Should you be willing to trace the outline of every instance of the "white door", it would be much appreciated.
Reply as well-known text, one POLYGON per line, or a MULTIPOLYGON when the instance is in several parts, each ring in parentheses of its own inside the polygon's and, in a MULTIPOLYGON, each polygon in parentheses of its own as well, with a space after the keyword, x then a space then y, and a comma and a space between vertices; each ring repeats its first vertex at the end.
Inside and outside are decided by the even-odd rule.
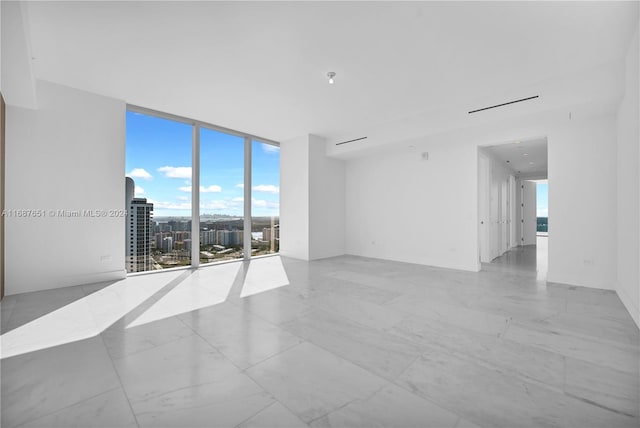
POLYGON ((509 238, 508 229, 508 214, 509 210, 508 191, 508 180, 503 180, 500 184, 501 193, 500 196, 500 227, 501 231, 500 250, 500 254, 502 254, 508 250, 508 242, 509 238))
POLYGON ((490 249, 490 216, 489 212, 490 202, 490 161, 488 157, 479 152, 479 192, 478 196, 479 210, 479 245, 480 261, 487 263, 492 260, 490 249))
POLYGON ((509 216, 508 220, 509 226, 509 233, 510 237, 509 242, 509 249, 518 245, 517 238, 518 234, 516 228, 518 224, 517 220, 517 200, 516 181, 514 176, 510 176, 509 179, 509 216))
POLYGON ((537 205, 536 188, 537 186, 535 182, 527 181, 522 181, 522 216, 521 220, 522 228, 522 245, 536 245, 537 214, 537 210, 536 203, 537 205))
POLYGON ((500 183, 499 178, 492 168, 491 171, 490 194, 490 246, 491 260, 499 256, 500 256, 501 229, 500 224, 500 183))

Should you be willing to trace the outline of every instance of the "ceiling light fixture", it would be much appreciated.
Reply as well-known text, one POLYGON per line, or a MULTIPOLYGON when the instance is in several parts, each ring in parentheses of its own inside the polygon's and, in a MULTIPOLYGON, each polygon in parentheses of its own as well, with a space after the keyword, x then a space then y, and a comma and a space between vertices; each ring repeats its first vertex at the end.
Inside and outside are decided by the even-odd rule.
POLYGON ((327 75, 329 84, 334 84, 334 78, 336 75, 336 73, 334 72, 328 72, 327 75))

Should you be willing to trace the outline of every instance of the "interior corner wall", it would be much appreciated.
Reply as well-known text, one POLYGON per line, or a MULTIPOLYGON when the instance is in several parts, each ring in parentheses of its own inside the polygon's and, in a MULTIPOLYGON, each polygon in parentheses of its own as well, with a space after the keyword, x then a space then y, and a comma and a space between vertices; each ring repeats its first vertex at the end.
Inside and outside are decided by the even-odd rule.
POLYGON ((344 172, 345 167, 343 161, 327 157, 325 140, 320 137, 312 135, 281 142, 280 245, 280 253, 285 256, 306 260, 320 259, 344 254, 344 215, 345 211, 344 172))
POLYGON ((464 270, 475 271, 479 270, 477 185, 478 181, 478 147, 467 139, 463 141, 438 141, 415 149, 398 143, 394 151, 348 160, 346 170, 346 253, 355 255, 464 270))
POLYGON ((309 218, 310 228, 309 233, 310 237, 309 258, 313 260, 341 255, 345 254, 345 165, 344 161, 327 157, 325 140, 317 136, 311 135, 309 139, 309 218))
POLYGON ((640 134, 639 130, 640 110, 640 87, 639 83, 640 69, 640 38, 637 29, 629 48, 626 59, 626 67, 625 92, 618 111, 617 122, 617 221, 618 226, 617 237, 617 279, 616 290, 621 300, 640 328, 640 134))
POLYGON ((26 24, 26 2, 18 1, 0 1, 0 40, 0 49, 2 60, 0 64, 0 83, 6 104, 28 108, 36 108, 37 103, 36 96, 36 88, 32 65, 32 57, 26 24))
POLYGON ((124 210, 125 124, 126 103, 43 81, 37 81, 38 109, 28 109, 7 104, 6 143, 6 209, 12 212, 6 219, 6 293, 14 294, 92 282, 123 278, 126 274, 124 266, 125 217, 108 216, 108 210, 124 210), (99 216, 83 210, 107 210, 107 217, 99 216), (40 210, 31 213, 23 210, 40 210))
POLYGON ((547 279, 551 282, 605 289, 614 289, 616 274, 617 199, 616 180, 616 126, 614 114, 604 116, 567 120, 557 127, 548 137, 548 156, 549 210, 553 213, 549 226, 549 263, 547 279))
POLYGON ((305 260, 309 260, 309 158, 308 135, 281 142, 280 151, 280 255, 305 260))

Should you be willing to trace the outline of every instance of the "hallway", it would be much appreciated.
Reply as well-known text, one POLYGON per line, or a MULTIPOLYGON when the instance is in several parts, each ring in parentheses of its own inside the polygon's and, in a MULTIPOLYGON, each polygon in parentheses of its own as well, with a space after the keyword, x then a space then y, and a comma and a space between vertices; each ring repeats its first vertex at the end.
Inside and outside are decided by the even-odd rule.
POLYGON ((536 245, 528 245, 513 248, 501 256, 496 258, 490 263, 482 263, 482 270, 500 271, 504 272, 509 271, 514 271, 536 273, 536 278, 540 280, 545 280, 547 275, 548 267, 548 235, 538 235, 536 238, 536 245))

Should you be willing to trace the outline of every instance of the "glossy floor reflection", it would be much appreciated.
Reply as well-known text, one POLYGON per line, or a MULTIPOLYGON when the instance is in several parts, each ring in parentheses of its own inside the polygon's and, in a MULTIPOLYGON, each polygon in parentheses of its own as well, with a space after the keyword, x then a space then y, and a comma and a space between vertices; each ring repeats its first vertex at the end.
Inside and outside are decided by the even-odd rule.
POLYGON ((545 280, 547 276, 548 266, 548 234, 536 236, 536 244, 516 247, 506 252, 489 263, 482 263, 483 270, 504 271, 511 271, 529 272, 534 273, 537 278, 541 280, 545 280))
MULTIPOLYGON (((162 275, 161 279, 148 276, 137 276, 128 278, 106 286, 98 291, 33 320, 12 330, 2 334, 1 358, 4 358, 93 337, 97 335, 133 309, 158 292, 168 283, 177 278, 180 272, 172 272, 162 275)), ((57 293, 47 291, 23 297, 29 300, 40 298, 45 299, 49 296, 57 293)))
POLYGON ((638 427, 640 423, 640 333, 614 292, 546 283, 525 270, 493 270, 474 273, 347 256, 311 262, 275 257, 186 271, 143 276, 139 288, 121 290, 113 284, 98 284, 6 297, 1 304, 2 315, 3 347, 2 374, 2 427, 375 427, 638 427), (117 304, 99 305, 101 297, 121 293, 132 297, 117 304), (32 347, 15 352, 21 340, 32 347), (43 331, 58 338, 49 341, 43 331))

